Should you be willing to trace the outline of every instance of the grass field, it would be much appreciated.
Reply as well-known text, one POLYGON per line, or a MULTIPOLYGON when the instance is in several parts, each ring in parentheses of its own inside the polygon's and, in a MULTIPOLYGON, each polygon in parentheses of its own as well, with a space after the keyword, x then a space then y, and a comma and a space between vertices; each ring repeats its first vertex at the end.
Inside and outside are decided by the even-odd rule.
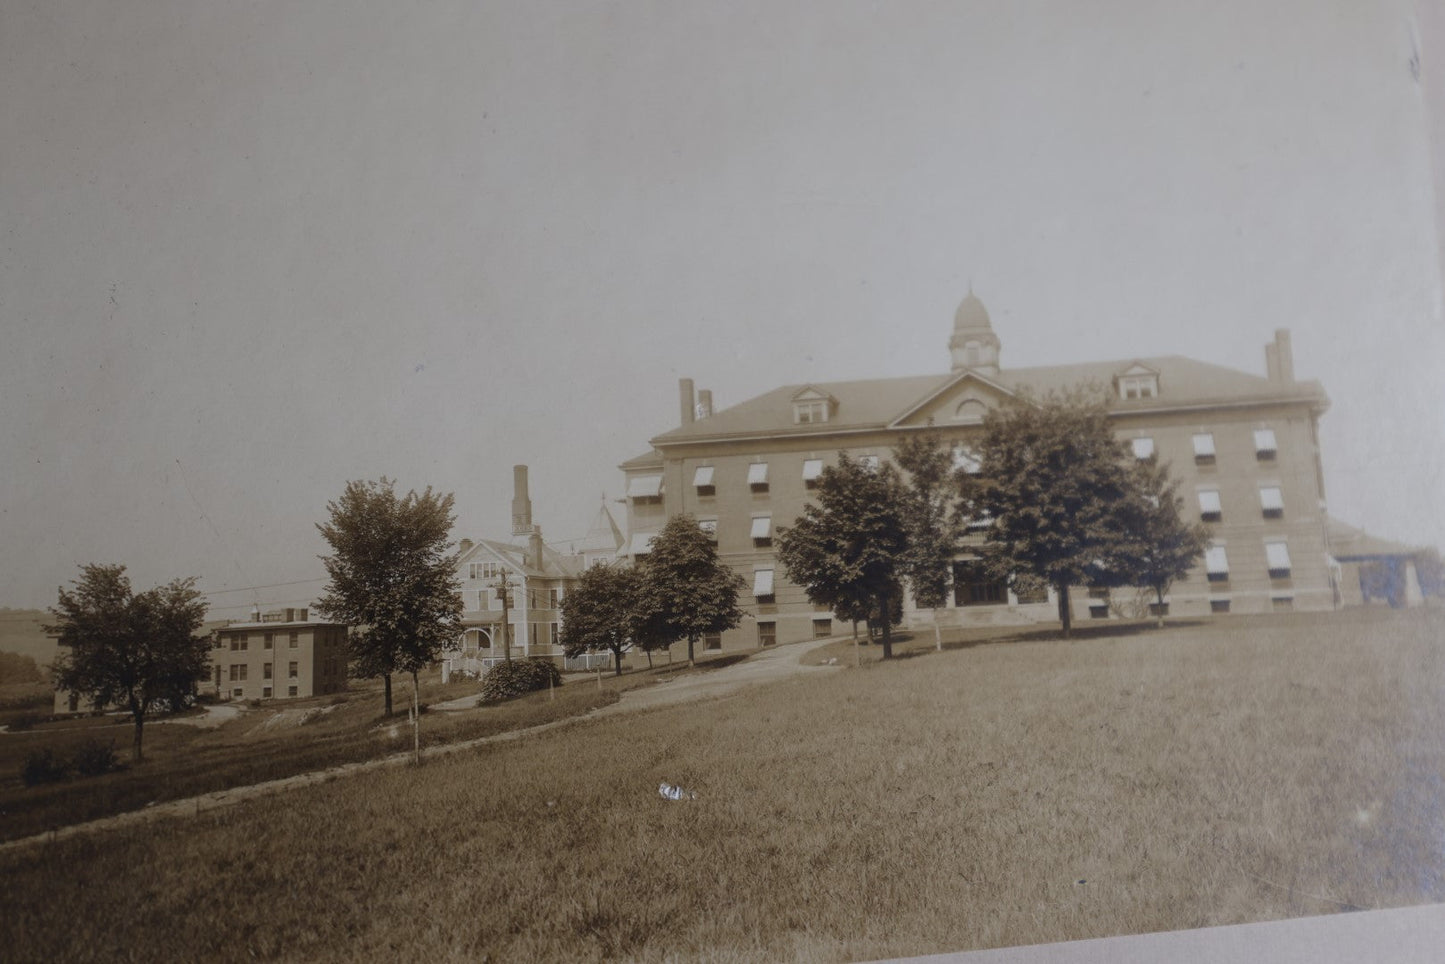
MULTIPOLYGON (((0 733, 0 840, 9 840, 162 802, 404 752, 411 748, 411 733, 404 713, 411 700, 410 680, 395 683, 394 705, 400 716, 384 719, 380 682, 352 681, 353 690, 343 696, 269 702, 216 729, 203 729, 157 718, 146 723, 144 734, 145 760, 138 766, 129 765, 132 731, 129 716, 88 717, 38 725, 26 732, 0 733), (32 787, 23 786, 18 773, 29 752, 46 746, 65 759, 90 739, 111 744, 125 768, 116 773, 32 787)), ((539 693, 500 705, 455 713, 426 713, 420 730, 423 747, 462 741, 581 715, 616 701, 621 692, 679 674, 705 673, 737 660, 736 654, 700 661, 695 669, 661 660, 655 670, 637 669, 617 678, 603 673, 600 686, 585 674, 551 693, 539 693)), ((442 686, 434 675, 421 686, 421 700, 432 703, 476 693, 478 682, 458 680, 442 686)))
POLYGON ((934 654, 930 637, 914 641, 914 657, 774 684, 726 700, 595 721, 408 769, 374 773, 191 819, 0 855, 4 897, 0 936, 12 960, 290 959, 295 960, 848 960, 1135 933, 1445 900, 1445 623, 1437 610, 1239 619, 1115 637, 971 639, 934 654), (656 791, 664 779, 697 790, 697 800, 663 801, 656 791))

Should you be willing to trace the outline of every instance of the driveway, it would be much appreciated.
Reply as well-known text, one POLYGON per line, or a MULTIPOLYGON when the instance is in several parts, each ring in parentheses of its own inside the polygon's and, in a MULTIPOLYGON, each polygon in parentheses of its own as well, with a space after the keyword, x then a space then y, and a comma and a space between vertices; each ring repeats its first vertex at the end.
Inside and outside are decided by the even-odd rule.
POLYGON ((838 666, 807 666, 799 664, 801 657, 811 651, 834 641, 832 637, 780 645, 763 650, 738 663, 724 668, 665 679, 654 685, 625 691, 618 702, 594 711, 591 716, 598 717, 729 696, 747 687, 808 674, 825 673, 836 670, 838 666))

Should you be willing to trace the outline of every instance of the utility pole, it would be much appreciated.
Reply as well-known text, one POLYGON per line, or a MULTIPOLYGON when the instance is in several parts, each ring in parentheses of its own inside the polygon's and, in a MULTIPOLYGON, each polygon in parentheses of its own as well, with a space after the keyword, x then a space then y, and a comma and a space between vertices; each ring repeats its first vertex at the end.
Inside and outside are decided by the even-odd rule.
POLYGON ((509 664, 511 660, 510 651, 511 646, 509 620, 509 608, 510 604, 509 589, 507 578, 507 570, 502 568, 500 584, 497 588, 496 593, 502 604, 502 637, 505 659, 509 664))

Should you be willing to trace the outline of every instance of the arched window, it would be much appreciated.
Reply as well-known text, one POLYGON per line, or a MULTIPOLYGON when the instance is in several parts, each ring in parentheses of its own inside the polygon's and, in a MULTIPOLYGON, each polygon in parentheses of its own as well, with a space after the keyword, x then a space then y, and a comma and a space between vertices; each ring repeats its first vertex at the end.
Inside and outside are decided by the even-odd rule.
POLYGON ((954 414, 954 420, 972 424, 981 423, 987 411, 987 407, 980 399, 970 398, 961 402, 956 408, 954 414))

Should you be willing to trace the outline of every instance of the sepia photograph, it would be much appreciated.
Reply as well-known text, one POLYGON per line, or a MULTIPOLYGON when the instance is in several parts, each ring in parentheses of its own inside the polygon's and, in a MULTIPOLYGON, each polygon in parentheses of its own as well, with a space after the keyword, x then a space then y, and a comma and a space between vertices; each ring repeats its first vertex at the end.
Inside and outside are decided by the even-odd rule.
POLYGON ((1432 0, 1161 3, 1138 0, 673 0, 290 0, 0 0, 0 773, 0 958, 6 961, 933 962, 953 964, 1438 961, 1445 939, 1445 11, 1432 0))

